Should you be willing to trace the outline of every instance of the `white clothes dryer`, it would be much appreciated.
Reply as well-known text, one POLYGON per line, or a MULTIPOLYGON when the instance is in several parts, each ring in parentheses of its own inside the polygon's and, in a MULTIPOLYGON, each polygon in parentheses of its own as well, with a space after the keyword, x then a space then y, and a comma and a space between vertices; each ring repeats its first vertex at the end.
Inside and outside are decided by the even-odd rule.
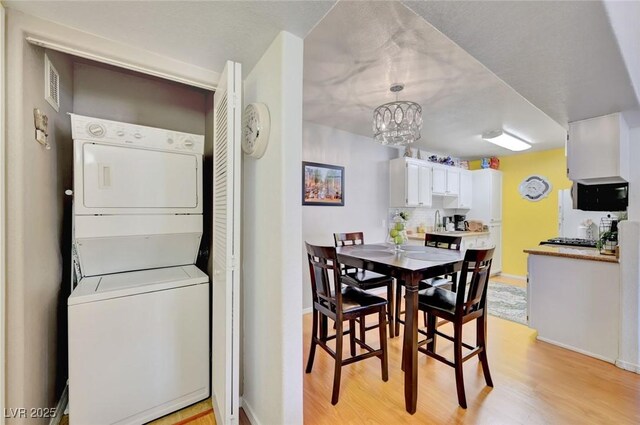
POLYGON ((72 134, 74 141, 74 210, 76 215, 155 214, 202 214, 202 157, 204 150, 204 136, 70 114, 72 121, 72 134))

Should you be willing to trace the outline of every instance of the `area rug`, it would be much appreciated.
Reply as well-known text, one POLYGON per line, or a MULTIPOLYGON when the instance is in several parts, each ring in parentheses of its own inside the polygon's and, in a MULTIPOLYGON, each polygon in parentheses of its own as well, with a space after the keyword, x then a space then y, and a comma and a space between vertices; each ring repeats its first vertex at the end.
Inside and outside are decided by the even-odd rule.
POLYGON ((527 324, 527 297, 526 288, 490 281, 487 295, 488 311, 491 315, 518 323, 527 324))

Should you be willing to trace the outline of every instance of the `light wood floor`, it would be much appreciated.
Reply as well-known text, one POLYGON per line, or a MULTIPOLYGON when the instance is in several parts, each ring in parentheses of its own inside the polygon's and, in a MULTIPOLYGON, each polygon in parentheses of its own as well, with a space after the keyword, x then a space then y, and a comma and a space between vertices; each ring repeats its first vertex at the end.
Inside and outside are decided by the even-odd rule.
MULTIPOLYGON (((158 419, 147 424, 148 425, 216 425, 215 417, 213 412, 211 399, 207 399, 176 412, 158 419)), ((243 409, 241 407, 239 425, 251 425, 243 409)), ((59 425, 69 425, 69 415, 64 415, 59 425)))
POLYGON ((213 411, 211 399, 207 399, 172 414, 163 417, 149 423, 148 425, 217 425, 213 411))
MULTIPOLYGON (((640 424, 640 375, 621 370, 610 364, 535 340, 535 332, 524 326, 490 316, 488 327, 489 347, 487 352, 495 388, 486 387, 478 361, 474 358, 466 362, 464 368, 468 410, 458 407, 453 369, 423 355, 419 354, 419 391, 416 415, 409 415, 404 408, 403 376, 400 365, 402 347, 400 338, 389 339, 389 381, 385 383, 381 380, 380 361, 374 358, 343 367, 340 400, 336 407, 330 404, 334 362, 327 353, 318 347, 313 372, 304 376, 304 417, 306 425, 325 424, 401 424, 410 423, 433 424, 554 424, 640 424)), ((304 316, 304 358, 306 363, 308 352, 311 314, 304 316)), ((452 354, 451 344, 441 338, 438 341, 438 352, 450 358, 452 354)), ((465 340, 474 342, 475 330, 471 324, 464 326, 468 336, 465 340)), ((366 341, 377 345, 376 331, 370 331, 366 341)))
POLYGON ((526 288, 526 280, 520 279, 516 279, 499 275, 491 276, 491 280, 497 282, 505 284, 508 284, 524 288, 526 288))
MULTIPOLYGON (((151 425, 216 425, 215 414, 214 416, 211 399, 208 399, 201 402, 147 424, 151 425)), ((251 425, 243 409, 240 407, 240 412, 239 425, 251 425)))

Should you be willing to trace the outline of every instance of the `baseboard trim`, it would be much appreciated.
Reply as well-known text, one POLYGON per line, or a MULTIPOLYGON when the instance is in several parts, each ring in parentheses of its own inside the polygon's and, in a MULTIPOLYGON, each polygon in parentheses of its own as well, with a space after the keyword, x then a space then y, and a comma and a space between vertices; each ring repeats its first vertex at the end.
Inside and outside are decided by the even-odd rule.
POLYGON ((515 275, 502 273, 497 274, 501 277, 504 277, 512 279, 525 281, 527 280, 526 276, 515 275))
POLYGON ((302 315, 305 315, 310 313, 314 310, 313 309, 312 307, 307 307, 309 308, 304 308, 302 311, 302 315))
MULTIPOLYGON (((225 423, 221 415, 221 409, 213 391, 213 388, 211 388, 211 395, 212 405, 216 422, 216 424, 223 424, 225 423)), ((239 422, 239 417, 238 419, 238 424, 239 422)))
POLYGON ((65 410, 68 404, 68 383, 67 383, 59 400, 56 407, 56 412, 55 416, 50 419, 49 425, 59 425, 65 410))
POLYGON ((615 361, 615 365, 620 368, 624 370, 640 374, 640 365, 624 361, 618 359, 618 360, 615 361))
POLYGON ((257 418, 254 411, 246 400, 247 399, 241 398, 241 405, 249 421, 252 425, 262 425, 260 421, 257 418))
POLYGON ((541 341, 569 350, 588 356, 594 358, 604 361, 608 363, 617 364, 615 359, 605 357, 594 353, 561 343, 542 337, 538 335, 536 338, 541 341))

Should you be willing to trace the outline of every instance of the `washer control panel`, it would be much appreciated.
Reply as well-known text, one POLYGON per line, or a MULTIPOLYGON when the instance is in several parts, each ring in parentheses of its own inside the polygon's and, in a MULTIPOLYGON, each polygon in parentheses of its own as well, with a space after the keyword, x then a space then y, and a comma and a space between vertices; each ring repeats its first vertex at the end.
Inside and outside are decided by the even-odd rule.
POLYGON ((75 114, 70 114, 72 123, 72 136, 74 140, 83 140, 134 146, 160 150, 191 152, 202 155, 204 151, 204 136, 162 129, 83 116, 75 114))

